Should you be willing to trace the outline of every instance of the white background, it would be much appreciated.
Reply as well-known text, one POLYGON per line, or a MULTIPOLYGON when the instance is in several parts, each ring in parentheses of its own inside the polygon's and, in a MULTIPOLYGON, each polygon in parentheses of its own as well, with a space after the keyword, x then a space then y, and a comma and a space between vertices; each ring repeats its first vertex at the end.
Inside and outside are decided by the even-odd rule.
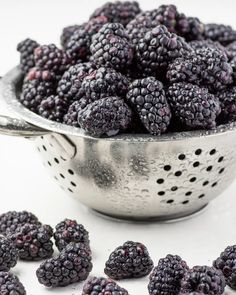
MULTIPOLYGON (((155 263, 162 257, 169 253, 181 255, 191 266, 198 264, 210 264, 227 245, 236 243, 235 227, 236 223, 235 207, 236 201, 235 184, 233 185, 201 214, 194 218, 176 223, 166 224, 151 223, 147 224, 134 224, 106 219, 94 214, 74 200, 70 198, 49 178, 34 149, 33 142, 18 138, 0 136, 0 213, 10 210, 31 210, 44 222, 53 226, 65 217, 74 218, 85 225, 90 232, 94 267, 91 275, 103 275, 103 268, 110 251, 127 240, 139 241, 146 244, 155 263)), ((59 44, 59 36, 62 27, 69 25, 86 21, 91 12, 104 1, 86 0, 0 0, 0 74, 2 75, 8 70, 17 64, 19 57, 15 49, 18 42, 27 37, 35 38, 39 43, 54 43, 59 44)), ((222 22, 236 26, 236 0, 212 1, 180 0, 171 2, 177 4, 180 10, 191 16, 197 16, 205 22, 222 22)), ((49 290, 38 284, 35 273, 39 263, 28 263, 20 262, 13 271, 20 277, 27 290, 27 294, 37 295, 52 294, 66 294, 70 295, 81 294, 82 283, 64 288, 49 290)), ((143 279, 119 282, 121 285, 127 288, 130 294, 139 295, 147 294, 148 277, 143 279)), ((145 9, 155 8, 157 4, 171 3, 167 1, 156 1, 140 0, 141 6, 145 9)))

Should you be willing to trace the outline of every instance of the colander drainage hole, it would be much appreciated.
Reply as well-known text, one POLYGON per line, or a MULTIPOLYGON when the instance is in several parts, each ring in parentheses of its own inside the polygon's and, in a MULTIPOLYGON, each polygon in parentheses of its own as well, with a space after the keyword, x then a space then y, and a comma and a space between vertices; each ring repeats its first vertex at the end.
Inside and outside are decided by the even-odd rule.
POLYGON ((157 183, 160 184, 164 183, 164 179, 157 179, 157 183))
POLYGON ((176 171, 175 174, 176 177, 178 177, 182 175, 182 172, 180 171, 176 171))
POLYGON ((37 148, 38 152, 41 152, 40 148, 38 146, 37 148))
POLYGON ((71 185, 75 187, 76 187, 76 184, 75 183, 71 181, 71 185))
POLYGON ((189 203, 189 200, 186 200, 181 203, 184 204, 184 205, 189 203))
POLYGON ((219 183, 216 182, 215 181, 212 185, 212 187, 214 187, 219 183))
POLYGON ((224 159, 224 157, 222 155, 218 160, 219 163, 223 161, 224 159))
POLYGON ((179 160, 184 160, 186 158, 185 154, 180 154, 178 157, 179 160))
POLYGON ((169 165, 165 165, 164 168, 165 171, 170 171, 171 170, 171 166, 169 165))
POLYGON ((209 184, 209 181, 205 181, 205 183, 204 181, 202 185, 205 186, 209 184))
POLYGON ((70 169, 68 169, 68 173, 72 175, 74 175, 74 171, 70 169))
POLYGON ((189 181, 191 182, 195 182, 197 178, 196 177, 192 177, 192 179, 191 177, 189 181))
POLYGON ((199 155, 203 152, 202 151, 201 149, 197 149, 195 152, 195 155, 199 155))
POLYGON ((177 186, 173 186, 171 189, 171 191, 175 191, 179 189, 178 188, 177 186))
POLYGON ((211 171, 213 167, 212 166, 208 166, 206 170, 209 172, 211 171))
POLYGON ((42 146, 45 152, 46 150, 47 152, 47 149, 43 144, 42 146))
POLYGON ((210 152, 210 155, 214 155, 216 153, 216 149, 212 149, 210 152))
POLYGON ((49 166, 53 166, 52 165, 50 162, 51 161, 49 161, 47 162, 49 166))
POLYGON ((171 204, 175 201, 172 199, 168 200, 166 202, 167 204, 171 204))
POLYGON ((222 168, 221 170, 220 168, 219 174, 223 173, 225 169, 226 168, 222 168))
POLYGON ((60 174, 61 178, 65 179, 65 176, 62 174, 60 174))
POLYGON ((73 189, 72 191, 69 187, 68 190, 69 191, 72 193, 73 193, 73 189))
POLYGON ((54 176, 54 179, 58 181, 58 180, 57 176, 54 176))
POLYGON ((185 196, 190 196, 192 193, 192 191, 189 191, 185 193, 185 196))
POLYGON ((206 196, 204 195, 206 194, 201 194, 201 196, 200 194, 198 198, 200 199, 206 196))
POLYGON ((195 167, 195 168, 199 166, 200 164, 201 163, 197 161, 193 163, 193 167, 195 167))
POLYGON ((59 160, 56 158, 54 158, 54 161, 58 164, 59 164, 59 160))
POLYGON ((161 196, 165 195, 165 192, 164 191, 160 191, 159 190, 158 195, 161 196))
POLYGON ((61 156, 59 157, 64 161, 66 161, 66 159, 61 156))

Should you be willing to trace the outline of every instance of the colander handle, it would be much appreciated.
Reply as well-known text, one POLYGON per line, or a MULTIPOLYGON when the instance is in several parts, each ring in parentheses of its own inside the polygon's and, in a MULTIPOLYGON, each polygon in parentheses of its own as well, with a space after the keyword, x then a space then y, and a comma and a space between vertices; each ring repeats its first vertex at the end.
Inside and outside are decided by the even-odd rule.
POLYGON ((30 124, 23 120, 0 115, 0 134, 15 136, 30 137, 34 137, 44 135, 50 132, 51 131, 45 130, 30 124))

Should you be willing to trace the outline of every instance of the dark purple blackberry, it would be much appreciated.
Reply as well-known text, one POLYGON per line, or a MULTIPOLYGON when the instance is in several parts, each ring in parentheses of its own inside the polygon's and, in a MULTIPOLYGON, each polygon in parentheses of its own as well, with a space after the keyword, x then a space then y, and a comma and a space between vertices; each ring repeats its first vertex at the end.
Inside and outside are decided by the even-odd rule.
POLYGON ((74 32, 82 27, 82 25, 70 25, 72 26, 68 26, 64 28, 63 29, 62 33, 60 37, 60 41, 63 48, 64 49, 66 48, 67 44, 74 32))
POLYGON ((236 41, 235 41, 231 43, 226 47, 227 51, 229 51, 232 55, 234 58, 236 55, 236 41))
POLYGON ((201 49, 207 48, 211 48, 215 50, 217 50, 223 53, 227 57, 229 57, 230 54, 226 48, 218 42, 217 41, 213 41, 209 39, 210 40, 197 40, 189 42, 189 43, 191 46, 195 51, 201 49))
POLYGON ((88 276, 92 269, 92 263, 91 252, 87 245, 82 243, 70 243, 63 249, 57 257, 49 259, 43 262, 37 270, 36 274, 39 282, 47 287, 62 287, 74 283, 86 280, 88 276))
POLYGON ((204 293, 202 292, 191 292, 187 293, 179 293, 179 295, 204 295, 204 293))
POLYGON ((206 88, 201 88, 195 85, 188 83, 183 83, 179 82, 181 83, 176 83, 169 87, 167 94, 167 98, 172 110, 173 115, 181 122, 186 126, 192 129, 211 129, 216 127, 216 119, 221 112, 220 105, 218 99, 212 94, 210 94, 206 88))
POLYGON ((234 87, 227 89, 216 94, 219 99, 221 108, 221 112, 220 117, 223 123, 228 123, 234 121, 236 121, 236 89, 235 85, 234 87))
POLYGON ((92 277, 84 284, 83 289, 82 295, 96 295, 100 294, 109 295, 128 295, 128 291, 122 288, 115 282, 113 280, 100 277, 92 277))
POLYGON ((108 97, 93 102, 87 105, 84 109, 79 112, 78 117, 78 121, 80 126, 90 135, 97 137, 104 135, 112 136, 117 134, 119 132, 125 130, 129 127, 132 117, 132 111, 128 106, 121 98, 117 97, 108 97))
POLYGON ((225 287, 225 280, 223 275, 222 272, 212 267, 206 266, 196 266, 187 272, 186 272, 181 282, 181 288, 180 293, 189 294, 187 293, 195 292, 199 292, 204 294, 219 295, 223 294, 225 287))
POLYGON ((81 86, 81 90, 85 97, 93 101, 106 97, 111 96, 116 96, 123 97, 127 94, 128 86, 129 82, 127 78, 120 73, 111 68, 101 67, 96 70, 92 71, 90 74, 85 77, 83 81, 81 86))
POLYGON ((133 81, 130 85, 129 90, 127 94, 127 100, 135 110, 138 114, 141 121, 145 127, 151 134, 156 135, 166 132, 171 120, 171 111, 168 103, 166 97, 163 85, 161 82, 152 77, 142 79, 133 81))
POLYGON ((32 68, 35 66, 34 55, 34 51, 39 45, 37 42, 31 39, 27 38, 19 43, 17 46, 17 51, 20 52, 20 68, 23 74, 27 74, 31 68, 32 68))
POLYGON ((49 120, 62 123, 64 115, 67 113, 69 105, 67 100, 60 97, 58 96, 52 95, 42 100, 39 106, 38 111, 39 115, 49 120))
POLYGON ((78 224, 76 220, 65 219, 65 220, 56 225, 56 229, 54 235, 55 243, 60 252, 64 248, 71 242, 80 243, 84 243, 89 245, 89 236, 88 232, 84 227, 82 224, 78 224))
POLYGON ((135 16, 141 12, 138 2, 134 1, 117 1, 113 2, 108 2, 94 11, 90 18, 90 19, 96 17, 100 16, 104 16, 107 17, 109 23, 120 23, 125 26, 133 19, 135 18, 135 16))
POLYGON ((166 27, 161 25, 146 33, 145 37, 140 40, 136 47, 136 60, 139 67, 144 73, 157 76, 161 76, 166 69, 169 64, 176 58, 181 57, 192 50, 190 46, 184 41, 184 39, 178 36, 173 33, 170 33, 166 27))
POLYGON ((53 237, 53 232, 52 228, 48 225, 43 225, 41 226, 33 224, 26 224, 21 227, 17 229, 14 233, 8 235, 8 238, 13 242, 19 253, 19 257, 23 260, 33 261, 42 260, 51 257, 53 253, 53 243, 50 239, 53 237))
POLYGON ((26 291, 24 287, 20 281, 19 281, 18 277, 11 273, 7 272, 0 272, 0 294, 5 295, 26 295, 26 291))
POLYGON ((149 274, 153 267, 153 262, 149 255, 147 248, 143 244, 135 242, 129 241, 114 250, 110 255, 108 260, 106 263, 104 271, 106 275, 113 279, 118 280, 130 278, 136 278, 143 277, 149 274))
POLYGON ((187 17, 183 14, 180 14, 177 21, 176 30, 177 34, 178 34, 185 38, 186 41, 198 40, 202 40, 203 39, 203 35, 205 30, 205 26, 204 25, 198 18, 194 17, 187 17))
POLYGON ((156 294, 165 295, 175 295, 179 293, 181 284, 181 281, 185 274, 189 269, 185 261, 180 257, 176 255, 170 255, 170 254, 165 257, 159 260, 157 267, 155 267, 151 274, 149 279, 148 290, 150 295, 158 295, 156 294))
POLYGON ((80 101, 75 101, 69 106, 68 110, 63 119, 63 123, 64 123, 71 126, 78 127, 79 127, 78 118, 78 113, 80 109, 80 101))
POLYGON ((213 23, 209 24, 206 24, 205 26, 205 30, 204 35, 205 39, 211 39, 211 40, 220 42, 221 44, 225 46, 235 41, 236 41, 236 32, 231 26, 227 26, 222 24, 218 24, 213 23))
POLYGON ((227 285, 233 289, 236 290, 236 246, 234 245, 232 246, 228 246, 213 263, 213 266, 222 272, 225 278, 226 282, 227 285))
POLYGON ((10 211, 6 213, 0 215, 0 233, 4 235, 11 233, 16 231, 18 227, 20 227, 27 223, 38 225, 40 225, 41 224, 38 219, 35 215, 29 212, 25 211, 15 212, 17 211, 10 211))
POLYGON ((16 248, 9 238, 5 238, 7 237, 0 236, 0 271, 8 271, 12 268, 17 264, 18 257, 18 252, 16 248))
POLYGON ((132 63, 133 55, 133 47, 130 41, 129 37, 124 28, 121 24, 117 23, 108 23, 103 26, 98 32, 98 33, 93 36, 92 41, 90 48, 92 55, 93 60, 97 65, 101 66, 105 66, 113 68, 117 70, 122 70, 128 66, 132 63))
POLYGON ((94 65, 92 63, 88 62, 87 63, 83 63, 74 65, 69 68, 63 75, 61 79, 58 84, 57 92, 60 97, 65 98, 72 101, 80 99, 82 95, 81 86, 83 79, 91 72, 95 69, 94 65))
POLYGON ((176 27, 179 14, 175 5, 161 5, 159 8, 152 11, 151 10, 152 19, 154 19, 159 22, 159 24, 163 25, 167 28, 169 32, 174 33, 176 32, 176 27))

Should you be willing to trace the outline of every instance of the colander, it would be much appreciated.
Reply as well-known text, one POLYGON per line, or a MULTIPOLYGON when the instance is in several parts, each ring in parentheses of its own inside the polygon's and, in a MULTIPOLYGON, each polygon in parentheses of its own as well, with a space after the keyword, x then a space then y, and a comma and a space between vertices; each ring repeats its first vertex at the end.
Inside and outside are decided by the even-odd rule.
POLYGON ((35 143, 44 165, 58 184, 64 191, 92 209, 110 216, 128 219, 145 219, 168 220, 188 216, 204 207, 225 190, 234 179, 236 172, 236 123, 220 126, 214 131, 195 131, 170 134, 159 137, 147 135, 122 135, 109 138, 94 138, 87 135, 80 129, 47 120, 31 112, 22 106, 17 97, 21 91, 22 77, 18 68, 14 68, 2 78, 2 98, 9 110, 13 111, 20 119, 0 116, 0 132, 4 134, 22 136, 35 139, 35 143))

